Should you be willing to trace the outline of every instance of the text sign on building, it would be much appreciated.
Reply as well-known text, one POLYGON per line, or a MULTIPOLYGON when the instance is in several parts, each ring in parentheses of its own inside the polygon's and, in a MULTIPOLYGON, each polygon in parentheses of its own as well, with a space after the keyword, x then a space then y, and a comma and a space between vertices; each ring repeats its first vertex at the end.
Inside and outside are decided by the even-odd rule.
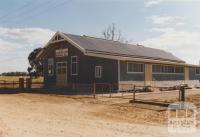
POLYGON ((59 57, 64 57, 68 56, 68 49, 58 49, 60 50, 56 50, 55 54, 57 54, 54 56, 59 57))

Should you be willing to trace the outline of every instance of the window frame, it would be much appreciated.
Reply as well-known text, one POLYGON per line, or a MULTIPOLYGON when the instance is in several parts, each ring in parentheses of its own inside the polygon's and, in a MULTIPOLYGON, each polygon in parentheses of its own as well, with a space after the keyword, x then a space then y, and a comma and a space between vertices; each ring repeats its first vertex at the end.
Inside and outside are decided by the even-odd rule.
POLYGON ((145 64, 143 63, 139 63, 131 62, 127 62, 127 66, 126 64, 127 68, 127 74, 143 74, 145 71, 145 64), (133 64, 142 65, 142 68, 143 66, 142 72, 133 72, 129 71, 129 66, 128 68, 129 64, 133 64))
POLYGON ((95 78, 102 78, 102 66, 98 65, 100 66, 95 66, 95 78), (98 68, 100 73, 99 74, 101 75, 97 75, 97 70, 98 68))
POLYGON ((152 65, 152 74, 176 74, 183 75, 185 73, 184 70, 184 66, 169 65, 155 64, 153 64, 152 65), (161 66, 162 68, 162 72, 155 72, 153 71, 153 67, 154 65, 157 66, 161 66), (176 68, 179 68, 177 67, 181 68, 182 67, 183 68, 183 72, 178 72, 180 73, 176 72, 176 68), (169 68, 169 67, 173 67, 173 72, 168 72, 169 68))
POLYGON ((48 58, 47 63, 47 72, 48 76, 54 76, 55 71, 54 68, 55 70, 54 66, 55 68, 54 62, 54 58, 48 58), (49 67, 51 64, 52 69, 51 67, 52 70, 50 71, 53 73, 49 73, 49 67), (53 61, 50 61, 51 60, 53 61), (50 63, 50 62, 51 62, 52 63, 50 63))
POLYGON ((61 75, 66 74, 67 76, 67 61, 62 61, 64 62, 56 62, 56 75, 61 75), (64 71, 65 70, 65 73, 63 73, 63 69, 64 71), (58 72, 60 69, 60 73, 58 72), (59 66, 60 63, 61 66, 59 66), (64 64, 66 65, 63 65, 64 64), (63 67, 64 66, 66 67, 63 67), (65 69, 64 69, 64 68, 65 68, 65 69))
POLYGON ((71 75, 74 76, 78 75, 78 56, 71 56, 71 75), (73 63, 77 64, 76 65, 76 73, 73 73, 73 69, 72 71, 73 67, 73 63), (76 62, 73 62, 73 58, 76 58, 76 62))
POLYGON ((200 75, 200 68, 199 67, 195 67, 195 75, 200 75), (197 69, 199 69, 199 73, 197 73, 197 69))

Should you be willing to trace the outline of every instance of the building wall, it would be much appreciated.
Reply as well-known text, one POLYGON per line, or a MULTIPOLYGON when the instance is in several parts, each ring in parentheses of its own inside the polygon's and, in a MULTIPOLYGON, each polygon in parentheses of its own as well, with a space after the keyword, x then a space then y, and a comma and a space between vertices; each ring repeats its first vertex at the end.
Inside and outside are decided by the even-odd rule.
POLYGON ((120 61, 120 81, 145 81, 145 73, 127 73, 127 62, 123 61, 120 61))
POLYGON ((81 84, 101 83, 110 83, 117 84, 118 82, 118 72, 117 61, 108 59, 93 57, 86 56, 81 52, 69 43, 67 42, 58 42, 60 43, 55 43, 49 46, 48 52, 47 53, 44 57, 44 78, 45 84, 47 87, 56 86, 56 62, 61 62, 66 61, 67 63, 67 82, 71 84, 76 84, 74 83, 81 84), (71 75, 71 56, 78 56, 78 75, 71 75), (54 75, 52 76, 48 76, 48 59, 50 58, 54 58, 54 75), (55 51, 58 49, 65 49, 63 48, 68 48, 68 56, 66 57, 55 57, 55 51), (95 66, 102 66, 102 78, 95 78, 95 66))
POLYGON ((145 68, 144 73, 127 73, 127 62, 123 61, 125 62, 121 62, 120 68, 121 72, 120 79, 120 89, 126 89, 133 88, 133 85, 140 86, 172 86, 182 84, 184 83, 184 79, 185 77, 184 73, 182 74, 166 74, 162 73, 158 74, 153 74, 152 71, 152 64, 150 63, 145 63, 145 68))
POLYGON ((184 72, 183 74, 175 74, 159 73, 152 73, 152 64, 148 63, 145 64, 145 68, 144 73, 127 73, 127 62, 123 61, 121 61, 120 68, 120 73, 121 73, 120 77, 120 81, 153 81, 151 80, 156 81, 162 81, 179 80, 184 80, 185 78, 184 72))
POLYGON ((152 80, 155 81, 163 81, 178 80, 184 80, 184 76, 185 78, 184 74, 152 74, 152 80))
POLYGON ((195 67, 189 67, 189 80, 200 80, 200 75, 197 75, 195 71, 195 67))
POLYGON ((125 61, 120 61, 120 70, 119 68, 120 73, 119 80, 118 79, 118 61, 116 60, 107 59, 95 57, 86 56, 81 52, 73 46, 67 42, 60 42, 50 45, 51 46, 47 49, 48 51, 47 53, 44 57, 44 77, 45 85, 49 87, 53 87, 56 86, 56 62, 60 62, 67 61, 67 65, 68 69, 67 74, 68 79, 68 83, 88 84, 95 83, 110 83, 115 84, 117 85, 119 81, 120 86, 126 85, 126 84, 130 86, 131 88, 133 84, 135 84, 141 86, 146 85, 150 85, 157 86, 164 85, 167 83, 170 85, 177 85, 174 83, 184 83, 184 81, 193 80, 196 84, 196 80, 200 80, 200 75, 196 75, 195 72, 195 68, 192 67, 188 68, 188 74, 152 74, 152 72, 151 63, 145 64, 145 69, 144 73, 127 73, 127 62, 125 61), (71 73, 71 56, 78 56, 78 75, 72 76, 71 73), (57 58, 55 56, 55 50, 59 49, 63 49, 64 48, 68 48, 68 55, 67 57, 57 58), (54 75, 50 76, 48 76, 48 58, 54 58, 54 75), (102 66, 102 78, 95 78, 95 66, 102 66))

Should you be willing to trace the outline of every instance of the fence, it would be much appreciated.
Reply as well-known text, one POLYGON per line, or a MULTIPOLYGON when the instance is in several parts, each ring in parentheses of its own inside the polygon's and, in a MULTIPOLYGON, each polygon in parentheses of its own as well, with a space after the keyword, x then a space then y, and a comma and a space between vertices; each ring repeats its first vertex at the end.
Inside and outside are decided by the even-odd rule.
POLYGON ((36 89, 43 88, 43 84, 44 86, 43 82, 32 82, 32 81, 31 79, 27 79, 25 80, 22 78, 20 78, 19 81, 13 81, 1 80, 0 83, 0 89, 25 89, 23 88, 30 89, 36 89))
MULTIPOLYGON (((63 89, 57 89, 58 93, 61 92, 58 90, 63 90, 66 93, 73 93, 71 92, 78 94, 87 94, 94 97, 95 98, 98 96, 104 96, 104 95, 108 97, 114 97, 118 96, 119 97, 132 96, 133 102, 134 102, 136 95, 136 93, 146 92, 150 92, 158 90, 162 92, 172 90, 179 90, 181 91, 179 86, 169 87, 157 87, 145 86, 135 85, 134 83, 128 84, 121 84, 122 87, 119 91, 118 87, 119 85, 118 84, 110 83, 98 83, 86 84, 68 83, 68 87, 63 89)), ((44 83, 42 82, 31 82, 33 81, 29 78, 26 79, 20 78, 19 81, 11 81, 1 80, 0 83, 0 89, 41 89, 44 87, 44 83)), ((181 97, 183 101, 184 99, 185 93, 183 93, 184 91, 179 93, 179 100, 181 97)))

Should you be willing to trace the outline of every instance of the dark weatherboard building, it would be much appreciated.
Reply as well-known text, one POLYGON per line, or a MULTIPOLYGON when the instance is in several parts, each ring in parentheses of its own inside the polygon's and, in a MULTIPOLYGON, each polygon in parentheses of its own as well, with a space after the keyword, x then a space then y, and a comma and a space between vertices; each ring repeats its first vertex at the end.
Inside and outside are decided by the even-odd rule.
POLYGON ((57 32, 53 37, 47 44, 37 57, 37 59, 42 61, 44 66, 44 81, 46 87, 68 87, 72 85, 84 84, 101 83, 108 83, 117 85, 117 89, 121 89, 127 84, 144 85, 159 86, 174 85, 186 83, 192 85, 199 83, 200 75, 200 67, 196 65, 188 65, 182 60, 170 53, 162 50, 145 47, 141 45, 136 45, 126 44, 115 41, 108 40, 86 36, 81 36, 57 32))

